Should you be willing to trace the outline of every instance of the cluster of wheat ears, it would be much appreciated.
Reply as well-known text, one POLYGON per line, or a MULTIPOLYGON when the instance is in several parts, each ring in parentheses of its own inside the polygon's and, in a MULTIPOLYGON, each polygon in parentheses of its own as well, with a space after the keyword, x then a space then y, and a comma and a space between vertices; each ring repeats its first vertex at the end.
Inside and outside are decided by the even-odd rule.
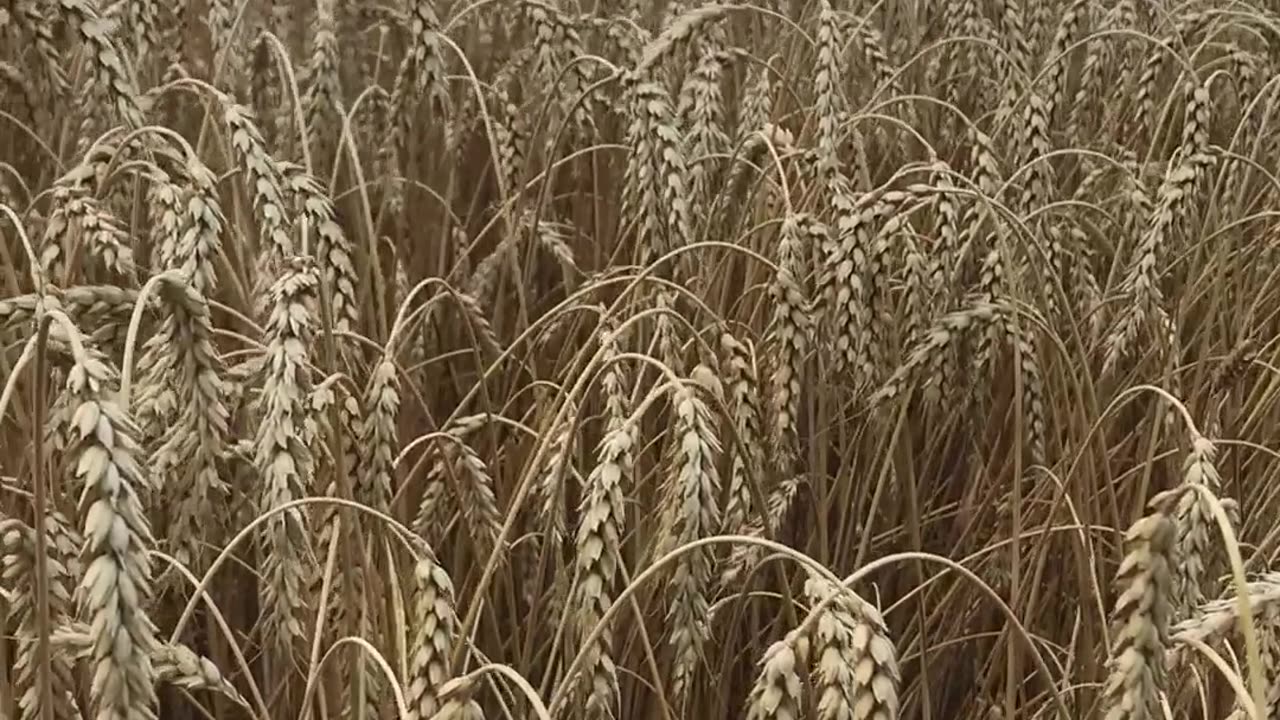
POLYGON ((717 5, 675 0, 0 0, 0 717, 17 720, 611 718, 1265 720, 1280 711, 1280 433, 1280 133, 1267 131, 1280 103, 1280 7, 1272 0, 755 0, 717 5))

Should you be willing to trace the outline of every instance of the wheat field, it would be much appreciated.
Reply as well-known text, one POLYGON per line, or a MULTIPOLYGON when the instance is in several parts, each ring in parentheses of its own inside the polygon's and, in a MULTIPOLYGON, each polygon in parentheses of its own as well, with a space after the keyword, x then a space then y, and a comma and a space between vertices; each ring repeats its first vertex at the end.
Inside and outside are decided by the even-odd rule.
POLYGON ((685 0, 0 0, 0 718, 15 720, 719 720, 1268 720, 1280 710, 1280 291, 1280 126, 1280 6, 1272 0, 758 0, 712 5, 685 0))

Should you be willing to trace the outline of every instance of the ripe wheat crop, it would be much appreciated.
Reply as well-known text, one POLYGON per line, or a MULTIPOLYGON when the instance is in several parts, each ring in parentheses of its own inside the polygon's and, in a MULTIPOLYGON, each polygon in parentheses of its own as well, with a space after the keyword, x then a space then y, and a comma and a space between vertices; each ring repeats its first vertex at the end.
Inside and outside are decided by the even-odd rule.
POLYGON ((932 720, 1267 720, 1280 708, 1280 288, 1280 132, 1268 132, 1280 98, 1280 5, 1194 0, 744 0, 314 0, 0 0, 0 717, 16 720, 535 720, 932 720))

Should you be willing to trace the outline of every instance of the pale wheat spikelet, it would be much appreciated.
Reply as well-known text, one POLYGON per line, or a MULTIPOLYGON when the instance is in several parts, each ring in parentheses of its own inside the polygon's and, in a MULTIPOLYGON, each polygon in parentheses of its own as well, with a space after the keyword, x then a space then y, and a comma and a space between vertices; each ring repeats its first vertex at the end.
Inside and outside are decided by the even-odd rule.
POLYGON ((775 304, 768 343, 774 358, 771 386, 771 411, 773 419, 770 438, 780 454, 778 465, 786 472, 799 451, 797 421, 805 363, 811 339, 813 321, 810 312, 810 304, 803 285, 807 274, 803 264, 809 250, 806 246, 810 232, 825 233, 825 228, 806 215, 791 215, 782 222, 778 254, 778 270, 770 286, 770 295, 775 304))
POLYGON ((57 5, 63 17, 79 36, 87 49, 87 63, 93 78, 93 86, 104 93, 120 119, 130 128, 140 128, 146 124, 138 99, 140 94, 135 81, 120 54, 114 37, 118 29, 114 20, 102 17, 91 0, 57 0, 57 5))
POLYGON ((398 370, 390 358, 385 358, 373 368, 364 392, 363 406, 366 414, 360 440, 360 461, 355 490, 355 499, 361 503, 385 512, 389 510, 392 493, 392 465, 397 449, 397 417, 400 405, 398 370))
POLYGON ((217 193, 215 176, 202 162, 193 157, 187 159, 184 171, 188 185, 185 189, 171 182, 164 174, 154 178, 148 196, 153 225, 152 239, 155 264, 162 268, 178 270, 198 293, 206 295, 213 291, 218 283, 214 260, 221 251, 221 238, 226 222, 217 193))
POLYGON ((1126 554, 1117 572, 1116 580, 1120 590, 1113 612, 1115 628, 1112 637, 1109 675, 1104 687, 1105 720, 1139 720, 1160 717, 1159 696, 1163 688, 1172 585, 1170 563, 1177 531, 1167 514, 1168 497, 1159 495, 1154 502, 1154 511, 1129 527, 1125 540, 1126 554))
POLYGON ((540 500, 541 515, 538 523, 545 528, 544 537, 547 543, 551 557, 559 557, 567 531, 566 492, 567 476, 572 472, 577 404, 568 398, 563 420, 550 431, 548 452, 543 462, 538 484, 534 491, 540 500))
POLYGON ((931 286, 927 276, 926 259, 909 233, 901 233, 900 237, 904 245, 906 272, 905 286, 902 303, 905 315, 903 322, 902 338, 911 339, 924 327, 926 307, 931 299, 931 286))
POLYGON ((223 74, 224 79, 228 74, 233 78, 239 77, 240 63, 239 55, 232 49, 237 47, 236 33, 239 28, 236 21, 238 4, 232 0, 210 0, 208 11, 208 24, 210 39, 211 62, 210 67, 215 70, 221 67, 224 63, 230 66, 231 72, 223 74))
POLYGON ((144 66, 152 50, 160 47, 161 41, 158 27, 160 10, 155 0, 126 0, 125 9, 126 26, 132 33, 134 55, 132 64, 135 68, 144 66))
POLYGON ((865 281, 872 239, 862 223, 861 215, 877 193, 868 193, 855 200, 848 183, 837 176, 834 187, 829 186, 837 217, 834 230, 823 245, 823 264, 818 293, 824 312, 824 322, 832 329, 834 354, 834 371, 841 372, 851 370, 868 379, 874 372, 867 341, 871 320, 870 293, 865 281))
POLYGON ((282 164, 284 188, 292 194, 301 209, 300 218, 306 222, 309 232, 314 233, 316 263, 329 291, 335 334, 356 331, 360 326, 360 304, 356 289, 360 282, 353 259, 354 249, 344 230, 337 221, 333 202, 314 177, 296 165, 282 164))
POLYGON ((44 74, 54 95, 60 97, 70 89, 70 84, 61 62, 62 55, 55 40, 53 32, 55 25, 46 15, 54 9, 37 0, 21 0, 15 4, 13 15, 18 24, 30 34, 37 53, 42 61, 44 74))
POLYGON ((336 18, 334 12, 334 0, 319 0, 316 4, 316 28, 308 71, 310 79, 303 102, 305 109, 307 127, 321 158, 326 158, 336 151, 342 108, 341 79, 339 73, 339 49, 336 18))
POLYGON ((443 441, 441 452, 450 472, 459 508, 480 553, 485 556, 492 551, 503 522, 503 515, 497 504, 493 477, 487 465, 471 447, 460 438, 443 441))
MULTIPOLYGON (((265 330, 268 363, 259 405, 255 455, 255 464, 261 477, 259 513, 306 496, 312 486, 313 460, 304 440, 304 420, 312 384, 308 360, 315 326, 312 310, 318 283, 317 270, 308 258, 291 258, 285 271, 270 288, 271 309, 265 330)), ((280 663, 287 662, 304 632, 307 611, 303 594, 306 583, 309 537, 301 507, 273 515, 260 531, 264 635, 280 663)))
MULTIPOLYGON (((621 544, 626 525, 625 494, 633 480, 636 427, 630 416, 623 366, 614 361, 620 349, 616 326, 605 318, 598 331, 602 349, 600 362, 605 363, 600 382, 605 398, 605 433, 597 450, 596 463, 586 479, 580 508, 575 557, 577 583, 574 593, 574 620, 580 640, 585 640, 612 604, 616 574, 621 563, 621 544)), ((615 717, 618 690, 616 672, 612 656, 612 632, 606 628, 587 650, 583 671, 583 684, 588 694, 584 702, 587 716, 594 719, 615 717)))
POLYGON ((1094 40, 1085 43, 1086 53, 1079 72, 1079 78, 1076 91, 1071 102, 1065 137, 1079 138, 1082 143, 1089 138, 1086 128, 1092 128, 1096 122, 1099 94, 1095 90, 1100 77, 1110 55, 1109 49, 1103 40, 1094 40))
MULTIPOLYGON (((673 528, 676 543, 684 545, 715 533, 720 523, 718 504, 719 482, 716 460, 720 447, 713 430, 709 411, 691 388, 681 386, 673 392, 672 400, 678 446, 673 461, 676 466, 669 490, 677 500, 673 528)), ((680 708, 693 692, 694 678, 703 654, 703 645, 709 634, 707 592, 713 558, 711 548, 703 547, 680 556, 672 580, 673 592, 667 621, 670 628, 670 643, 675 653, 671 679, 673 704, 680 708)))
POLYGON ((111 369, 99 360, 81 356, 66 377, 66 394, 76 406, 70 425, 74 441, 71 466, 83 490, 80 503, 84 540, 82 559, 84 571, 77 594, 78 616, 92 627, 91 661, 95 680, 90 690, 91 713, 96 720, 153 720, 156 716, 155 678, 150 656, 155 644, 155 628, 145 611, 151 596, 151 570, 147 550, 153 543, 149 524, 137 493, 149 484, 138 461, 134 426, 126 411, 112 399, 114 379, 111 369))
MULTIPOLYGON (((188 690, 208 690, 220 693, 232 701, 247 709, 248 703, 231 682, 211 660, 198 654, 183 644, 156 641, 153 646, 150 655, 156 683, 165 683, 188 690)), ((77 661, 89 658, 94 647, 91 627, 88 623, 73 621, 58 624, 50 637, 51 646, 57 651, 55 656, 77 661)))
POLYGON ((386 190, 392 211, 397 213, 402 209, 405 195, 403 183, 396 181, 402 174, 402 165, 409 156, 409 142, 413 137, 413 123, 420 103, 424 97, 428 97, 427 117, 440 120, 449 107, 439 21, 431 0, 413 0, 410 4, 408 16, 410 35, 410 44, 396 74, 391 93, 387 118, 390 124, 390 138, 383 145, 378 157, 385 166, 380 174, 384 175, 388 182, 386 190))
POLYGON ((668 369, 677 374, 684 374, 685 370, 680 344, 672 314, 678 314, 675 294, 664 290, 657 290, 654 295, 655 309, 661 311, 656 314, 654 325, 654 342, 657 347, 657 355, 668 369))
MULTIPOLYGON (((1280 686, 1276 674, 1277 663, 1280 659, 1280 601, 1280 573, 1266 572, 1249 581, 1245 588, 1244 598, 1252 615, 1267 684, 1264 700, 1266 707, 1261 717, 1272 717, 1280 700, 1280 686)), ((1239 642, 1244 639, 1232 631, 1239 629, 1240 598, 1234 595, 1207 602, 1195 609, 1194 613, 1171 628, 1171 639, 1176 642, 1184 640, 1196 640, 1207 642, 1232 637, 1239 642)), ((1246 720, 1252 716, 1237 700, 1235 710, 1227 716, 1228 720, 1246 720)), ((1173 662, 1177 662, 1178 653, 1174 650, 1173 662)))
POLYGON ((891 314, 891 251, 900 236, 915 232, 910 224, 911 214, 932 204, 935 197, 928 186, 914 184, 903 190, 885 192, 864 216, 860 224, 871 227, 883 218, 884 222, 875 234, 867 261, 866 287, 868 291, 868 305, 871 315, 866 342, 872 364, 878 368, 889 346, 889 321, 891 314))
POLYGON ((1046 58, 1048 64, 1044 71, 1046 89, 1044 94, 1047 99, 1047 119, 1051 124, 1056 113, 1065 106, 1065 81, 1070 65, 1070 55, 1064 54, 1075 41, 1080 32, 1080 26, 1087 18, 1090 7, 1090 0, 1072 0, 1061 17, 1051 42, 1046 58))
MULTIPOLYGON (((1180 621, 1170 629, 1171 637, 1175 639, 1189 638, 1207 642, 1226 637, 1239 627, 1239 596, 1232 596, 1211 600, 1198 607, 1194 615, 1180 621)), ((1273 620, 1280 609, 1280 572, 1267 572, 1261 574, 1246 584, 1244 596, 1254 618, 1273 620)))
MULTIPOLYGON (((1154 132, 1155 125, 1158 120, 1156 112, 1159 78, 1168 60, 1165 51, 1153 50, 1144 63, 1135 92, 1134 103, 1137 113, 1136 121, 1144 134, 1154 132)), ((1211 17, 1208 13, 1194 11, 1176 17, 1172 32, 1161 39, 1164 44, 1175 47, 1191 41, 1193 35, 1198 34, 1211 17)))
POLYGON ((414 568, 414 597, 413 634, 410 640, 410 661, 409 676, 405 684, 405 697, 409 710, 406 720, 430 720, 441 708, 439 693, 442 685, 452 677, 450 669, 450 656, 455 638, 454 590, 450 577, 431 555, 418 561, 414 568))
MULTIPOLYGON (((861 47, 875 78, 875 96, 882 99, 885 95, 896 97, 907 94, 901 84, 895 68, 891 62, 885 48, 881 33, 872 23, 857 19, 852 15, 846 14, 843 19, 861 47)), ((919 125, 913 103, 899 105, 905 124, 913 127, 919 125)), ((893 132, 897 139, 896 148, 900 156, 907 156, 906 136, 900 132, 893 132)), ((876 128, 877 135, 882 135, 887 131, 883 125, 876 128)))
POLYGON ((515 192, 519 190, 518 184, 523 176, 526 160, 526 148, 529 140, 525 117, 518 106, 511 99, 506 82, 494 82, 494 96, 491 107, 493 130, 493 140, 503 185, 509 192, 515 192))
MULTIPOLYGON (((344 480, 358 486, 366 471, 360 464, 362 430, 365 426, 359 403, 346 384, 327 381, 316 386, 311 395, 311 417, 307 418, 309 424, 322 426, 323 432, 313 432, 307 443, 315 454, 323 457, 331 452, 335 433, 342 464, 334 457, 329 465, 334 470, 325 478, 321 475, 322 463, 317 463, 316 488, 323 481, 325 497, 342 497, 340 485, 344 480), (336 408, 337 422, 335 428, 328 413, 336 408), (340 386, 341 400, 335 407, 331 405, 339 400, 334 386, 340 386), (346 478, 338 477, 338 469, 345 471, 346 478)), ((374 591, 368 588, 368 576, 372 571, 362 562, 353 567, 344 565, 337 570, 334 592, 330 596, 326 625, 340 632, 348 628, 366 638, 374 638, 376 605, 374 591)), ((344 689, 341 700, 344 714, 352 713, 352 703, 362 701, 367 717, 377 717, 377 702, 382 676, 372 659, 362 655, 360 662, 352 667, 352 672, 362 674, 363 685, 357 682, 344 689)), ((337 521, 338 507, 323 505, 316 509, 315 526, 320 528, 315 548, 320 551, 327 549, 340 529, 337 521)), ((319 597, 325 582, 324 567, 318 563, 309 568, 308 587, 309 597, 319 597)), ((354 540, 360 536, 356 530, 341 528, 347 538, 354 540)), ((364 504, 354 488, 346 488, 357 494, 356 501, 364 504)))
POLYGON ((1126 356, 1148 320, 1157 317, 1164 296, 1159 286, 1161 262, 1166 241, 1182 216, 1197 181, 1206 167, 1214 160, 1203 151, 1208 148, 1209 96, 1207 85, 1193 84, 1188 87, 1189 99, 1186 105, 1182 140, 1176 161, 1171 161, 1160 186, 1156 205, 1152 210, 1144 233, 1135 251, 1135 257, 1122 286, 1131 299, 1106 340, 1104 369, 1111 370, 1126 356))
MULTIPOLYGON (((930 93, 943 100, 954 102, 956 91, 954 81, 943 83, 943 72, 953 72, 961 49, 953 44, 947 44, 931 55, 926 66, 924 82, 930 93)), ((975 0, 949 0, 943 5, 942 20, 943 24, 941 37, 976 36, 977 7, 975 0)), ((953 79, 948 75, 947 80, 953 79)))
POLYGON ((441 26, 432 0, 413 0, 408 3, 410 43, 407 56, 415 66, 414 90, 416 97, 429 97, 431 111, 438 113, 444 112, 448 105, 448 90, 441 38, 441 26))
POLYGON ((771 122, 774 102, 773 81, 770 71, 772 63, 779 59, 775 54, 763 63, 752 65, 746 76, 745 83, 738 104, 738 113, 736 129, 736 143, 740 144, 765 127, 771 122))
POLYGON ((747 700, 747 720, 801 720, 803 704, 803 688, 797 668, 797 646, 804 641, 792 633, 785 638, 772 644, 766 651, 760 661, 761 669, 747 700))
MULTIPOLYGON (((430 451, 432 459, 424 484, 423 494, 420 499, 413 526, 415 532, 429 541, 440 540, 445 523, 456 505, 456 500, 448 491, 451 470, 450 457, 439 446, 446 445, 448 441, 433 445, 430 451)), ((483 425, 483 415, 478 419, 468 418, 458 418, 443 430, 449 437, 464 440, 483 425)))
MULTIPOLYGON (((560 77, 561 81, 559 110, 562 114, 592 83, 594 79, 590 69, 592 64, 577 62, 568 67, 566 72, 562 72, 569 63, 585 54, 584 45, 573 18, 566 14, 553 3, 544 3, 537 0, 520 0, 525 12, 535 27, 534 47, 536 54, 535 64, 537 76, 549 86, 560 77)), ((596 99, 593 95, 588 95, 572 112, 574 130, 582 131, 590 128, 596 99)))
MULTIPOLYGON (((937 367, 937 356, 951 352, 972 332, 988 330, 1000 321, 1003 311, 997 304, 977 299, 960 309, 941 316, 915 343, 906 359, 867 401, 874 406, 898 397, 904 393, 918 377, 923 369, 937 367)), ((929 392, 936 401, 936 394, 947 390, 933 383, 929 392)))
POLYGON ((932 183, 938 191, 934 207, 935 211, 934 236, 936 240, 935 249, 928 263, 928 291, 935 296, 941 295, 950 296, 948 272, 954 272, 956 264, 960 261, 961 239, 960 214, 955 186, 951 176, 951 170, 944 162, 934 160, 938 168, 932 177, 932 183))
POLYGON ((193 286, 179 282, 164 282, 158 291, 166 313, 159 329, 144 345, 144 358, 140 363, 148 372, 139 376, 139 409, 147 409, 165 431, 159 434, 162 439, 150 456, 150 470, 172 504, 167 538, 175 545, 174 555, 189 569, 202 570, 212 523, 217 524, 214 507, 226 499, 230 487, 224 479, 224 457, 229 440, 229 412, 226 402, 229 390, 225 381, 225 369, 213 341, 213 325, 207 300, 193 286), (171 392, 176 406, 176 416, 155 407, 153 397, 171 392))
POLYGON ((157 172, 152 178, 146 194, 149 220, 151 224, 150 237, 154 265, 165 268, 172 267, 177 253, 177 246, 182 234, 182 217, 184 208, 182 187, 172 181, 167 173, 157 172))
POLYGON ((689 157, 688 186, 690 200, 696 203, 706 201, 719 174, 719 161, 712 155, 723 154, 729 141, 725 134, 721 90, 721 75, 730 55, 722 49, 708 41, 701 44, 698 61, 693 71, 686 76, 680 95, 677 113, 687 133, 684 142, 689 157))
MULTIPOLYGON (((886 342, 887 328, 884 308, 889 296, 888 252, 890 248, 888 238, 906 222, 906 216, 895 220, 894 215, 924 199, 927 203, 936 193, 931 186, 915 183, 902 190, 892 190, 882 187, 862 195, 855 202, 845 187, 834 193, 833 202, 837 208, 837 234, 833 237, 823 233, 823 268, 818 294, 830 316, 836 354, 836 373, 851 368, 861 375, 855 382, 867 382, 875 379, 886 342), (872 228, 887 220, 891 224, 873 235, 872 228)), ((934 166, 934 172, 941 172, 941 166, 934 166)))
POLYGON ((625 90, 628 101, 626 136, 628 151, 621 198, 620 222, 627 223, 630 218, 636 218, 635 234, 637 249, 642 261, 663 250, 662 230, 660 223, 662 215, 662 188, 658 170, 654 163, 654 156, 658 151, 655 132, 663 119, 660 112, 665 107, 669 112, 669 105, 648 103, 646 95, 654 94, 662 99, 664 92, 659 86, 647 87, 637 82, 625 90))
POLYGON ((812 574, 805 584, 805 593, 814 605, 836 595, 821 613, 811 635, 812 650, 818 689, 817 717, 821 720, 837 720, 843 718, 865 718, 869 720, 895 720, 899 709, 898 686, 900 678, 895 649, 880 613, 870 604, 824 578, 812 574))
MULTIPOLYGON (((336 428, 331 421, 322 423, 324 433, 317 433, 310 443, 314 455, 322 456, 334 446, 333 439, 336 434, 336 445, 340 456, 330 459, 331 473, 322 466, 317 468, 316 489, 326 497, 342 497, 343 486, 359 473, 359 448, 363 422, 360 405, 351 387, 344 383, 327 381, 316 385, 310 397, 312 418, 328 420, 330 411, 336 410, 337 418, 336 428), (346 477, 339 476, 339 469, 346 471, 346 477)), ((313 526, 319 528, 315 546, 318 552, 326 552, 336 531, 347 532, 347 526, 339 527, 335 521, 338 516, 338 508, 331 505, 321 505, 315 509, 316 517, 313 526)), ((345 617, 359 613, 358 608, 348 608, 345 592, 334 592, 330 599, 330 619, 325 622, 331 627, 342 627, 345 617)), ((339 577, 356 589, 355 598, 363 593, 364 583, 361 568, 343 567, 339 577)), ((318 562, 309 581, 311 597, 318 597, 324 582, 324 566, 318 562)))
POLYGON ((260 30, 252 44, 252 58, 249 77, 249 99, 254 117, 261 123, 261 129, 267 146, 274 148, 276 152, 288 158, 293 136, 289 131, 290 108, 286 107, 284 85, 286 81, 276 57, 266 28, 260 30))
POLYGON ((1214 464, 1216 449, 1212 442, 1202 436, 1192 438, 1192 446, 1184 461, 1183 472, 1184 485, 1178 497, 1175 512, 1178 528, 1176 544, 1178 563, 1173 594, 1179 617, 1186 617, 1205 600, 1204 588, 1218 575, 1212 569, 1220 566, 1221 557, 1214 543, 1219 534, 1210 502, 1193 485, 1202 485, 1216 495, 1220 490, 1221 480, 1214 464))
MULTIPOLYGON (((1049 202, 1054 182, 1052 165, 1044 158, 1051 152, 1050 127, 1052 108, 1046 104, 1040 95, 1034 91, 1029 91, 1023 116, 1023 131, 1020 144, 1022 153, 1020 165, 1030 164, 1029 175, 1019 200, 1020 211, 1026 214, 1049 202)), ((1055 244, 1041 241, 1044 232, 1043 214, 1032 223, 1034 241, 1046 261, 1045 296, 1050 315, 1056 314, 1057 296, 1053 290, 1055 277, 1062 277, 1062 260, 1055 244)))
POLYGON ((819 21, 817 39, 818 58, 814 81, 817 122, 816 150, 819 176, 827 184, 829 189, 840 183, 839 172, 839 139, 840 113, 843 108, 842 99, 839 94, 840 74, 839 70, 843 43, 838 18, 829 1, 825 0, 819 4, 819 21))
MULTIPOLYGON (((78 239, 87 257, 93 260, 92 264, 82 263, 78 269, 86 280, 100 279, 99 272, 126 285, 136 284, 136 271, 132 248, 125 230, 122 225, 96 197, 74 191, 64 195, 60 188, 54 191, 59 202, 46 225, 46 258, 52 258, 49 253, 69 245, 74 239, 78 239)), ((45 266, 47 271, 56 271, 60 265, 52 262, 45 266)))
MULTIPOLYGON (((802 476, 794 476, 779 483, 770 492, 765 510, 766 528, 757 517, 752 517, 740 532, 749 536, 774 538, 782 528, 784 523, 794 507, 799 488, 803 480, 802 476)), ((719 579, 722 588, 733 588, 740 577, 763 557, 764 549, 755 545, 735 545, 731 552, 719 579)))
MULTIPOLYGON (((69 284, 72 279, 72 273, 78 270, 85 280, 92 274, 84 271, 105 266, 108 272, 122 269, 124 278, 130 277, 133 270, 132 252, 128 245, 121 246, 120 234, 124 233, 118 222, 107 211, 94 194, 94 168, 87 158, 84 162, 56 181, 51 192, 52 211, 45 223, 38 247, 38 257, 44 276, 58 283, 69 284), (67 263, 77 239, 83 243, 97 262, 88 267, 82 262, 79 267, 70 268, 67 263)), ((121 284, 116 276, 116 284, 121 284)))
POLYGON ((1005 46, 1006 56, 1002 58, 1007 79, 1003 83, 1005 90, 1001 97, 997 113, 997 125, 1004 121, 1012 111, 1019 97, 1019 91, 1025 88, 1030 79, 1031 53, 1025 30, 1022 8, 1020 0, 997 0, 996 5, 1000 27, 999 38, 1005 46))
POLYGON ((722 527, 722 531, 728 533, 738 532, 750 518, 755 517, 753 497, 749 483, 751 478, 763 478, 764 460, 760 444, 763 439, 761 424, 760 387, 753 350, 726 331, 721 334, 720 347, 724 356, 721 365, 728 394, 729 409, 737 436, 741 444, 732 446, 733 450, 722 527))
POLYGON ((634 21, 634 13, 586 18, 587 23, 595 28, 604 30, 603 40, 607 49, 606 58, 620 66, 635 66, 640 60, 643 48, 652 38, 652 32, 634 21))
MULTIPOLYGON (((1001 248, 997 247, 990 250, 986 255, 981 266, 976 297, 982 302, 997 302, 1009 296, 1008 279, 1006 273, 1006 266, 1001 248)), ((980 371, 984 369, 991 363, 995 344, 1000 338, 1000 332, 1005 326, 991 325, 980 339, 976 351, 975 370, 980 371)))
MULTIPOLYGON (((32 83, 25 72, 12 63, 6 62, 0 62, 0 80, 9 86, 10 92, 5 94, 6 99, 12 99, 19 103, 18 109, 13 113, 23 120, 38 123, 42 121, 49 121, 48 114, 43 108, 39 99, 40 93, 36 86, 32 83), (38 114, 42 115, 37 119, 38 114)), ((7 205, 17 205, 16 199, 11 197, 0 197, 7 205)))
MULTIPOLYGON (((8 620, 14 625, 13 674, 10 678, 20 720, 35 720, 41 713, 41 696, 38 681, 36 609, 34 592, 17 590, 35 585, 35 538, 33 529, 14 519, 0 520, 0 577, 6 587, 15 589, 7 606, 8 620)), ((46 515, 46 564, 49 618, 56 625, 69 621, 73 612, 72 588, 81 570, 78 556, 82 540, 65 516, 55 510, 46 515)), ((76 682, 70 665, 65 657, 55 653, 49 667, 55 717, 78 719, 81 712, 75 702, 76 682)))
POLYGON ((661 187, 661 223, 656 246, 643 241, 642 249, 649 253, 654 249, 662 253, 691 244, 693 240, 690 195, 685 191, 688 186, 686 162, 681 131, 677 126, 666 90, 656 83, 642 83, 634 89, 635 100, 642 110, 650 115, 649 128, 652 133, 651 155, 649 161, 656 172, 655 179, 661 187))
POLYGON ((224 120, 230 130, 230 143, 241 165, 249 189, 261 239, 257 269, 259 273, 259 310, 265 311, 268 302, 267 283, 275 276, 284 260, 295 255, 295 243, 289 232, 288 217, 282 189, 283 175, 281 166, 268 152, 262 135, 254 122, 255 118, 246 107, 232 103, 228 98, 224 108, 224 120))
MULTIPOLYGON (((95 328, 99 331, 106 330, 110 336, 115 336, 117 328, 127 324, 137 299, 137 290, 108 285, 77 285, 60 291, 59 301, 63 309, 76 324, 95 328)), ((22 325, 31 323, 41 302, 48 299, 36 294, 25 294, 0 300, 0 328, 7 331, 20 329, 22 325)))
POLYGON ((157 681, 188 690, 208 690, 217 692, 243 707, 249 707, 247 702, 234 685, 211 660, 196 653, 185 645, 173 643, 157 643, 151 655, 157 681))
POLYGON ((485 716, 482 708, 473 698, 476 683, 459 678, 455 678, 444 685, 441 689, 441 708, 435 716, 435 720, 484 720, 485 716))
POLYGON ((698 37, 705 31, 709 32, 712 24, 716 23, 726 14, 727 8, 719 5, 706 5, 690 10, 672 19, 658 36, 643 49, 641 57, 634 69, 638 74, 646 74, 652 72, 665 57, 677 51, 694 38, 698 37))
POLYGON ((1012 308, 1002 314, 1001 322, 987 333, 984 339, 990 339, 999 333, 996 327, 1002 326, 1006 337, 1016 346, 1018 366, 1022 384, 1022 408, 1027 446, 1032 464, 1044 465, 1046 460, 1046 435, 1047 421, 1045 412, 1043 379, 1037 354, 1036 336, 1026 324, 1015 322, 1012 308))
MULTIPOLYGON (((983 223, 988 212, 984 201, 964 203, 960 213, 959 226, 959 250, 955 259, 952 280, 958 285, 968 285, 967 269, 969 257, 983 254, 980 241, 983 237, 983 223)), ((1001 175, 991 137, 979 130, 970 127, 967 135, 971 141, 970 153, 971 173, 979 191, 988 198, 996 198, 1000 195, 1001 175)))

